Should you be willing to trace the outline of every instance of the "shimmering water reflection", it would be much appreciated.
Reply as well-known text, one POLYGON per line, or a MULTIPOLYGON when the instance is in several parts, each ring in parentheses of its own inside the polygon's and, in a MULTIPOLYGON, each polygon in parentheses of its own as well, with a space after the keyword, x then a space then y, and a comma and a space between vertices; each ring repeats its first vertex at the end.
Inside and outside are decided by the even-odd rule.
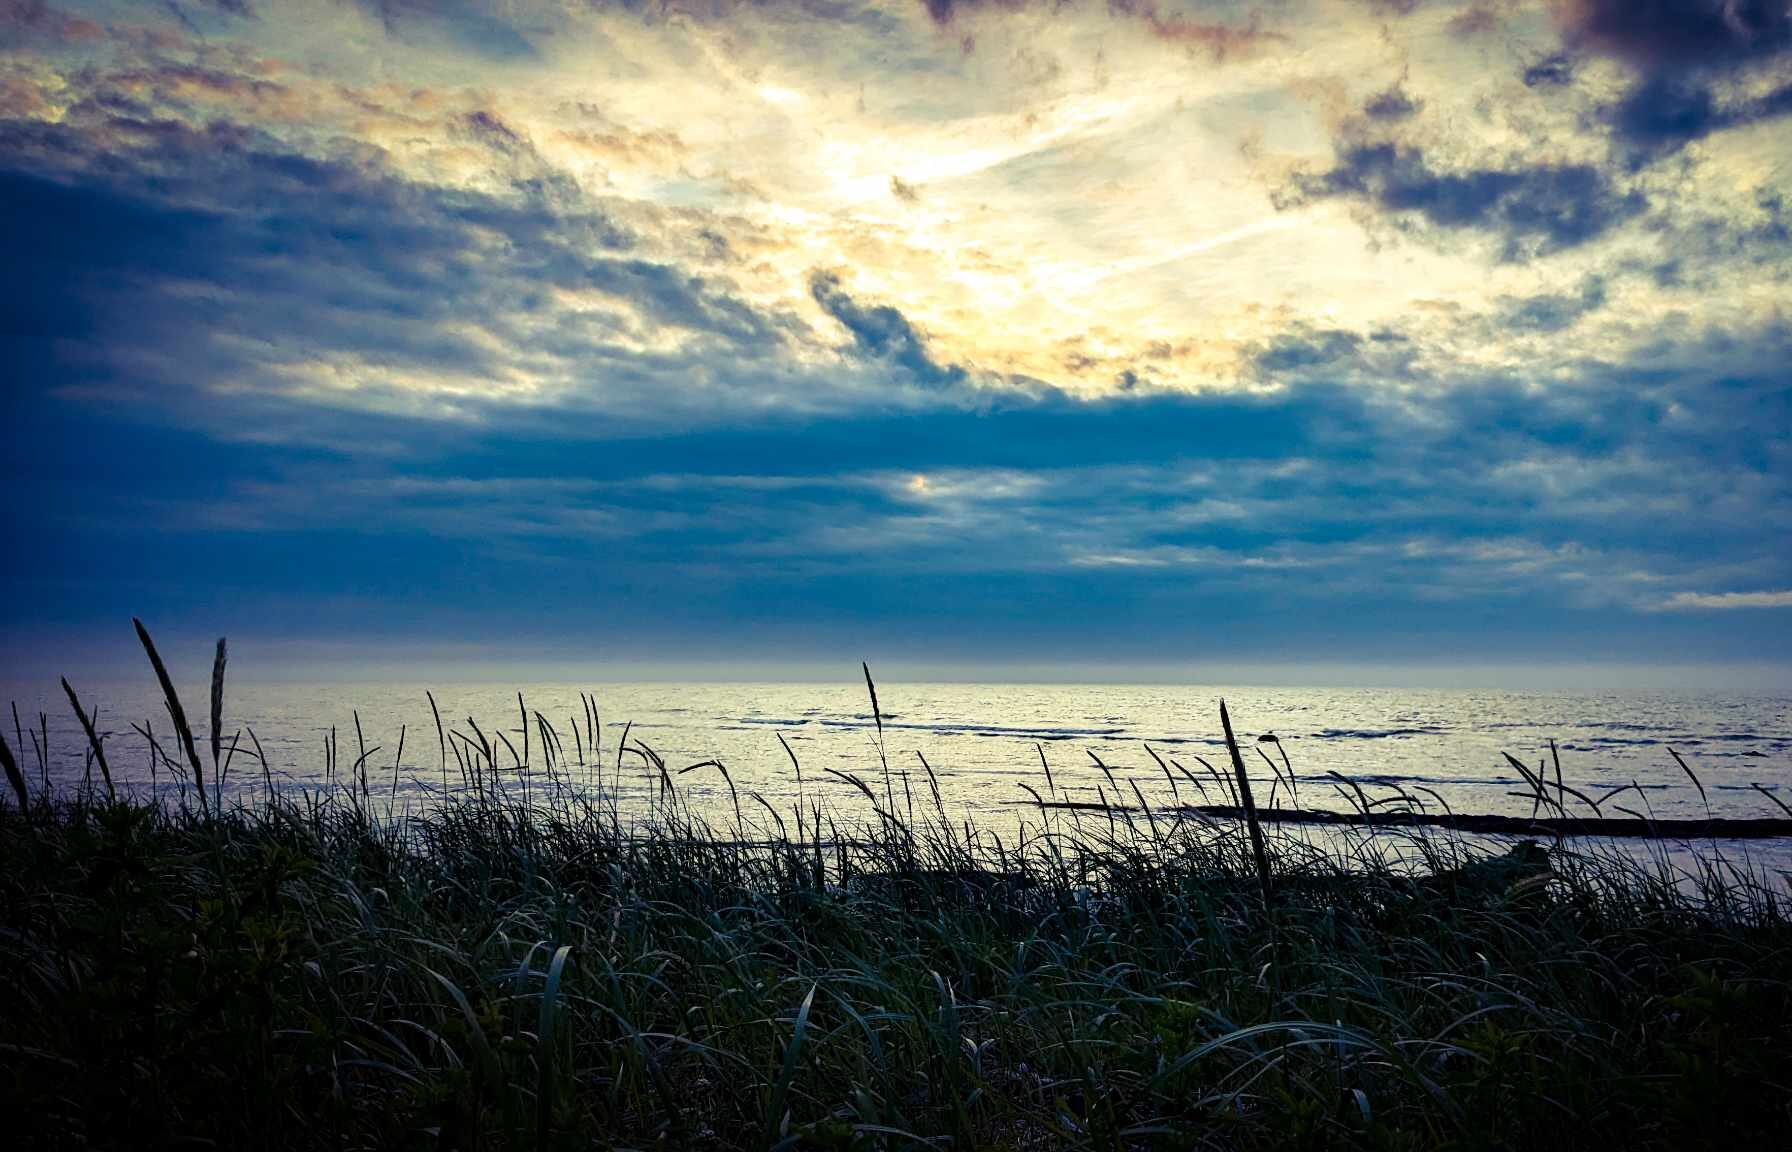
MULTIPOLYGON (((232 684, 226 696, 223 740, 255 733, 278 785, 321 783, 333 728, 339 767, 364 759, 369 778, 412 798, 460 779, 453 752, 444 750, 426 692, 432 689, 449 743, 479 727, 507 768, 525 755, 539 772, 545 735, 563 766, 580 762, 619 782, 623 804, 640 803, 660 786, 647 749, 674 771, 710 759, 724 763, 736 787, 783 806, 798 794, 792 754, 804 767, 805 787, 848 802, 852 789, 821 770, 830 768, 881 781, 886 762, 895 787, 924 780, 922 757, 932 767, 943 800, 954 813, 980 822, 1007 823, 1043 780, 1042 756, 1060 792, 1087 800, 1136 787, 1155 805, 1172 801, 1173 788, 1152 752, 1177 768, 1176 800, 1199 800, 1192 778, 1213 782, 1200 761, 1226 768, 1216 705, 1226 696, 1261 800, 1291 801, 1260 752, 1291 765, 1300 806, 1343 809, 1351 806, 1331 772, 1348 778, 1376 797, 1399 787, 1465 812, 1526 814, 1531 806, 1503 753, 1555 773, 1548 742, 1554 738, 1565 782, 1596 799, 1635 784, 1609 804, 1666 817, 1778 815, 1761 788, 1792 804, 1792 702, 1785 698, 1319 688, 982 684, 882 684, 882 746, 862 681, 827 684, 617 684, 589 686, 594 718, 573 684, 532 684, 520 688, 530 718, 525 735, 514 685, 374 683, 232 684), (1675 762, 1669 748, 1679 752, 1705 787, 1703 799, 1675 762)), ((148 743, 132 722, 167 737, 170 725, 153 682, 83 686, 118 776, 140 786, 150 781, 148 743)), ((61 693, 34 685, 13 689, 24 729, 48 715, 50 775, 67 784, 83 771, 84 740, 61 693)), ((697 805, 720 803, 728 787, 718 771, 698 770, 677 779, 697 805)), ((183 688, 202 744, 205 740, 207 688, 196 683, 183 688)), ((229 784, 261 787, 261 769, 239 750, 229 784)), ((27 764, 35 764, 34 741, 25 733, 27 764)))

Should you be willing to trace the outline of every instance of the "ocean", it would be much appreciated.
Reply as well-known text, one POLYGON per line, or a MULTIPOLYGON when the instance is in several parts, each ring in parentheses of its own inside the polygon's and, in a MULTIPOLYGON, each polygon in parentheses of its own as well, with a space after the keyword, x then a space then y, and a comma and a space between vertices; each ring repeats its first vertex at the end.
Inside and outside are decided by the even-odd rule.
MULTIPOLYGON (((953 819, 1007 828, 1033 806, 1025 785, 1043 793, 1047 767, 1057 790, 1076 800, 1133 802, 1134 787, 1152 804, 1224 799, 1205 764, 1228 771, 1218 703, 1226 698, 1259 802, 1345 810, 1354 805, 1345 777, 1372 799, 1406 794, 1460 812, 1527 815, 1533 806, 1505 753, 1554 777, 1553 738, 1565 784, 1608 806, 1663 817, 1783 816, 1763 790, 1792 805, 1792 698, 1658 693, 1585 694, 1472 690, 926 683, 879 683, 882 744, 863 680, 832 683, 548 684, 238 683, 226 690, 222 745, 236 744, 226 789, 260 791, 265 781, 250 738, 258 740, 277 788, 323 784, 331 757, 344 775, 361 762, 372 788, 412 805, 461 780, 452 745, 483 732, 504 768, 525 757, 538 774, 545 769, 544 738, 559 769, 575 781, 610 783, 624 808, 643 810, 661 786, 656 756, 694 806, 714 811, 754 792, 785 812, 800 793, 850 808, 855 789, 825 769, 860 777, 898 797, 932 805, 927 766, 953 819), (447 739, 440 739, 427 692, 433 692, 447 739), (1697 774, 1703 795, 1676 762, 1670 748, 1697 774), (526 737, 518 703, 519 690, 530 717, 526 737)), ((170 723, 152 677, 142 682, 83 686, 116 779, 140 790, 152 786, 150 744, 134 725, 144 725, 173 754, 170 723)), ((53 684, 13 688, 21 763, 68 788, 86 771, 86 741, 60 688, 53 684), (31 730, 48 728, 47 763, 31 730)), ((203 748, 207 747, 208 686, 182 685, 186 709, 203 748)), ((152 780, 172 786, 166 768, 152 780)))

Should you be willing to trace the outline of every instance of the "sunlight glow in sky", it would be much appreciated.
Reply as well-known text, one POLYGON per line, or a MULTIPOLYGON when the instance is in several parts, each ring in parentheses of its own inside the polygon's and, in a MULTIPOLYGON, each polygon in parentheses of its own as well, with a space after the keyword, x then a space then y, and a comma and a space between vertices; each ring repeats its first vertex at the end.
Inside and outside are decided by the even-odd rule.
POLYGON ((174 631, 321 642, 733 661, 888 655, 915 663, 1330 661, 1784 663, 1792 635, 1792 11, 1784 0, 1072 0, 703 0, 684 4, 578 0, 0 0, 0 346, 5 348, 7 652, 76 649, 140 614, 174 631))

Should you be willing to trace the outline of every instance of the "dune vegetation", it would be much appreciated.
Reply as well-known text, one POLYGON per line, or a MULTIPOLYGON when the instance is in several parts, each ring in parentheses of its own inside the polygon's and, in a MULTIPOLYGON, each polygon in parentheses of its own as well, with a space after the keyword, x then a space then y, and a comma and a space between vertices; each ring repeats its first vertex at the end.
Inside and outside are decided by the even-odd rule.
POLYGON ((661 789, 648 810, 625 809, 602 762, 545 731, 512 759, 487 735, 438 738, 441 767, 454 783, 426 806, 398 806, 363 758, 317 791, 223 787, 218 743, 201 752, 171 690, 170 781, 155 798, 116 784, 97 735, 83 784, 51 794, 6 750, 12 793, 0 819, 0 1075, 18 1147, 441 1148, 1588 1148, 1778 1147, 1792 1130, 1792 925, 1775 884, 1710 860, 1689 874, 1637 855, 1520 843, 1506 852, 1429 830, 1398 833, 1404 866, 1391 862, 1387 834, 1362 831, 1316 841, 1169 810, 1038 810, 1026 833, 1002 839, 955 817, 932 789, 893 787, 883 769, 808 768, 805 799, 783 810, 736 791, 721 818, 697 812, 677 771, 640 753, 661 789), (818 776, 845 786, 823 803, 818 776))

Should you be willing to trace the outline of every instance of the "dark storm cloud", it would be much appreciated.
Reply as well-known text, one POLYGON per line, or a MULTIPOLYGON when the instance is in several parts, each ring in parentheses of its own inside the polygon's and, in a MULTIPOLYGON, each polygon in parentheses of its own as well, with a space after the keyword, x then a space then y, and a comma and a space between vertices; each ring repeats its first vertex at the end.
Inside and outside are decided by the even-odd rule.
MULTIPOLYGON (((271 602, 307 620, 340 613, 344 594, 388 593, 421 621, 482 618, 484 627, 536 626, 549 612, 581 621, 595 604, 625 605, 635 619, 788 621, 772 606, 798 596, 812 618, 948 644, 962 622, 1053 617, 1058 635, 1078 644, 1212 643, 1216 627, 1312 633, 1346 603, 1360 630, 1337 628, 1345 644, 1374 632, 1373 618, 1410 619, 1420 603, 1479 606, 1447 626, 1468 643, 1562 644, 1563 629, 1687 593, 1792 586, 1792 559, 1770 543, 1792 529, 1788 334, 1771 328, 1705 343, 1667 333, 1648 364, 1586 364, 1573 380, 1542 388, 1514 375, 1466 379, 1411 399, 1325 382, 1362 348, 1323 332, 1292 331, 1275 346, 1319 349, 1289 356, 1286 386, 1267 394, 1005 401, 984 409, 763 419, 622 438, 572 420, 425 431, 389 416, 367 414, 370 437, 404 439, 404 455, 242 445, 122 423, 128 414, 36 405, 31 438, 4 465, 30 478, 8 528, 34 542, 42 565, 3 574, 48 613, 186 612, 181 586, 216 588, 238 571, 256 575, 212 612, 271 602), (136 563, 76 582, 87 557, 122 549, 136 563), (489 590, 527 587, 527 612, 489 590)), ((1698 642, 1752 651, 1777 633, 1758 620, 1751 635, 1704 632, 1698 642)), ((1654 644, 1679 623, 1626 616, 1620 632, 1654 644)))
MULTIPOLYGON (((1363 205, 1374 219, 1437 241, 1450 234, 1481 234, 1497 240, 1502 257, 1509 260, 1573 248, 1595 239, 1647 210, 1648 204, 1640 192, 1622 189, 1603 167, 1589 163, 1527 163, 1521 160, 1440 162, 1435 148, 1414 138, 1422 105, 1396 84, 1367 98, 1359 114, 1346 121, 1334 141, 1334 161, 1328 169, 1299 174, 1275 191, 1272 198, 1280 209, 1322 199, 1343 199, 1363 205)), ((1552 57, 1526 70, 1526 85, 1547 88, 1572 82, 1567 57, 1552 57)))
POLYGON ((1617 56, 1650 69, 1673 69, 1732 64, 1781 52, 1792 46, 1792 9, 1782 0, 1556 0, 1555 7, 1568 44, 1578 49, 1617 56))
POLYGON ((1678 148, 1705 135, 1721 125, 1725 118, 1718 110, 1711 89, 1699 83, 1666 78, 1653 78, 1637 85, 1618 103, 1613 113, 1613 125, 1619 137, 1631 145, 1642 158, 1649 158, 1678 148))
POLYGON ((1603 113, 1624 160, 1634 169, 1653 162, 1713 133, 1783 116, 1792 110, 1792 86, 1782 74, 1779 84, 1765 97, 1741 95, 1725 82, 1740 72, 1792 53, 1792 6, 1781 0, 1558 0, 1556 7, 1566 46, 1571 50, 1613 57, 1630 65, 1635 73, 1629 89, 1603 113))
POLYGON ((830 271, 816 271, 810 275, 809 284, 812 299, 848 331, 860 352, 869 358, 895 365, 917 384, 929 387, 945 387, 963 383, 967 375, 961 366, 940 364, 927 351, 924 340, 900 310, 888 305, 863 305, 842 288, 838 274, 830 271))
POLYGON ((1695 78, 1662 75, 1641 79, 1613 107, 1608 115, 1616 137, 1626 148, 1633 167, 1672 153, 1712 133, 1792 114, 1792 82, 1780 87, 1762 97, 1750 99, 1720 99, 1710 84, 1695 78))
POLYGON ((761 314, 718 283, 635 252, 629 234, 599 209, 414 184, 390 172, 377 152, 359 150, 326 159, 297 156, 255 131, 218 123, 204 129, 83 107, 61 125, 0 121, 0 218, 10 271, 0 301, 16 350, 56 369, 22 386, 98 390, 182 409, 204 410, 203 396, 268 397, 294 388, 292 369, 340 363, 348 373, 338 383, 397 404, 434 404, 427 393, 405 393, 400 382, 409 375, 538 380, 584 395, 600 407, 643 402, 668 380, 711 379, 728 392, 755 388, 753 365, 783 349, 791 321, 761 314), (589 314, 557 304, 557 293, 594 293, 620 307, 589 314), (687 333, 678 353, 640 351, 641 331, 687 333))
POLYGON ((1298 177, 1277 194, 1281 206, 1328 198, 1356 200, 1405 229, 1424 226, 1447 232, 1479 232, 1497 239, 1506 258, 1571 248, 1596 238, 1645 210, 1646 202, 1638 192, 1620 190, 1603 170, 1588 164, 1551 164, 1445 169, 1434 166, 1423 147, 1411 143, 1343 141, 1331 169, 1298 177))

